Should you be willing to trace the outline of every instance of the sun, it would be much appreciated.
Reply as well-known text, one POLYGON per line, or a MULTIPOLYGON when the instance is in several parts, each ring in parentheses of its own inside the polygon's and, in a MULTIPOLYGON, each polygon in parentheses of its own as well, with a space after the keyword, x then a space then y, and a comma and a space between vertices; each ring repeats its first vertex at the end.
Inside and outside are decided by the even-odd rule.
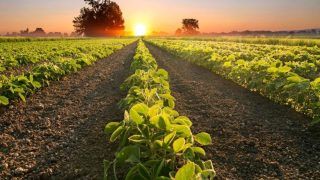
POLYGON ((134 32, 135 36, 145 36, 147 33, 147 29, 146 25, 142 24, 136 24, 134 28, 134 32))

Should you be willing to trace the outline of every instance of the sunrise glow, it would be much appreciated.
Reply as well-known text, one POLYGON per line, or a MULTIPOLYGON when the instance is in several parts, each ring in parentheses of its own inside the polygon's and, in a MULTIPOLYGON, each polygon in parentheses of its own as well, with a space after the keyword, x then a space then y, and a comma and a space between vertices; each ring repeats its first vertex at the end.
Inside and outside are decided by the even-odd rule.
POLYGON ((139 23, 141 24, 136 24, 134 28, 134 35, 137 36, 145 36, 147 33, 147 29, 146 25, 139 23))

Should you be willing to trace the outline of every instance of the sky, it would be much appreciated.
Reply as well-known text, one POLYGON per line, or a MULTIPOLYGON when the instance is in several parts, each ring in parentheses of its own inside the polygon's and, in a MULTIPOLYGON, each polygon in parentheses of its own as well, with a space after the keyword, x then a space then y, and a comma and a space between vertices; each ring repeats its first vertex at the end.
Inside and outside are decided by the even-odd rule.
MULTIPOLYGON (((162 31, 172 33, 181 26, 181 22, 183 18, 195 18, 199 20, 200 28, 200 32, 227 32, 235 30, 289 30, 315 28, 320 28, 320 0, 114 0, 121 6, 125 21, 126 31, 132 31, 135 25, 139 23, 145 24, 150 31, 162 31)), ((52 32, 56 31, 69 33, 73 31, 72 19, 79 14, 80 8, 86 5, 83 0, 0 0, 0 35, 8 32, 17 31, 28 28, 33 30, 37 27, 42 27, 48 32, 52 32)))

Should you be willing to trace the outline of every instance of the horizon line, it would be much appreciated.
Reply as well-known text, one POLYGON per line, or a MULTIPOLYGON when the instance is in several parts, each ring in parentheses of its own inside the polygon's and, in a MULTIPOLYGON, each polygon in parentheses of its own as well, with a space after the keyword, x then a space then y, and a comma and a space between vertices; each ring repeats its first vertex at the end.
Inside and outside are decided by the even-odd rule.
MULTIPOLYGON (((258 31, 275 32, 289 32, 296 31, 313 30, 320 30, 320 27, 305 27, 307 28, 287 29, 278 30, 262 29, 252 29, 238 30, 222 31, 218 32, 214 31, 198 31, 202 34, 211 34, 209 33, 215 34, 219 34, 237 32, 242 32, 249 31, 253 32, 258 31)), ((69 35, 75 31, 46 31, 45 28, 41 28, 46 32, 46 34, 51 33, 56 33, 56 32, 64 34, 65 33, 69 34, 69 35)), ((157 31, 153 30, 151 34, 154 33, 160 33, 171 34, 175 34, 174 31, 170 32, 166 31, 161 31, 163 30, 157 31)), ((20 33, 21 31, 20 29, 19 31, 1 32, 0 31, 0 35, 6 35, 9 33, 20 33)), ((124 30, 125 33, 132 33, 132 31, 126 31, 124 30)), ((21 30, 29 29, 28 27, 24 29, 21 30)), ((38 27, 40 28, 42 27, 38 27)), ((34 29, 36 29, 35 27, 34 29)))

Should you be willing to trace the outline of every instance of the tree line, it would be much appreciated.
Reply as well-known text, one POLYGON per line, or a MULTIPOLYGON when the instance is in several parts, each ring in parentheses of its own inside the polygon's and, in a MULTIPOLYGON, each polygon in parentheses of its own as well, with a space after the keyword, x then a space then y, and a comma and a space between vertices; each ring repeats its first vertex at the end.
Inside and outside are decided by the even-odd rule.
POLYGON ((24 29, 26 30, 22 30, 19 32, 15 32, 9 33, 9 32, 4 36, 14 36, 31 37, 75 37, 79 35, 73 31, 71 34, 59 32, 49 32, 47 33, 43 28, 39 27, 33 31, 29 30, 29 28, 24 29))

